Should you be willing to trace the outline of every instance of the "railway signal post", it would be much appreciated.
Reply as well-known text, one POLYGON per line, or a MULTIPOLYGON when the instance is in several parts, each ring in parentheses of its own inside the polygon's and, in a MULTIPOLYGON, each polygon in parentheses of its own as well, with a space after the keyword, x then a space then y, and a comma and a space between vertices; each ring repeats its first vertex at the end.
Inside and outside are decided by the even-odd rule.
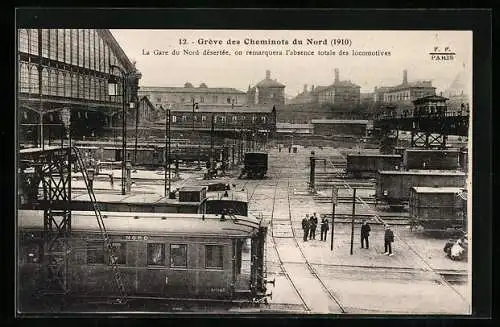
POLYGON ((353 250, 354 232, 355 213, 356 195, 356 188, 354 188, 353 191, 353 196, 352 213, 351 232, 350 252, 350 255, 353 255, 353 250))
POLYGON ((332 225, 331 232, 331 251, 333 251, 334 239, 334 228, 335 212, 335 208, 338 198, 338 188, 334 185, 333 184, 332 193, 332 220, 331 227, 332 225))

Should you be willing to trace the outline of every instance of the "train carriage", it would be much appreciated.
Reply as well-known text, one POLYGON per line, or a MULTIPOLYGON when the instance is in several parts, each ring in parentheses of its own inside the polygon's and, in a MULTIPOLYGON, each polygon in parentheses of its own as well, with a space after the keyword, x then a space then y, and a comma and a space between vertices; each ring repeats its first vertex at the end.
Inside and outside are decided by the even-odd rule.
MULTIPOLYGON (((153 297, 167 299, 203 300, 212 299, 249 302, 265 298, 264 242, 267 230, 255 217, 191 214, 180 214, 103 212, 103 216, 110 239, 116 250, 119 269, 129 298, 153 297)), ((72 236, 70 240, 71 252, 69 263, 71 295, 79 296, 113 297, 120 293, 113 279, 110 262, 93 212, 72 212, 72 236)), ((19 258, 19 278, 21 293, 30 298, 39 289, 42 282, 43 242, 43 212, 20 209, 18 217, 20 237, 19 258)))
POLYGON ((411 171, 380 171, 377 173, 376 192, 375 197, 380 201, 384 201, 392 205, 400 205, 409 200, 411 188, 417 186, 442 187, 460 187, 464 185, 466 176, 463 172, 457 171, 425 170, 413 170, 411 171))
POLYGON ((393 169, 398 170, 401 165, 401 155, 383 154, 348 154, 347 157, 346 172, 354 177, 375 177, 379 170, 391 170, 393 169))

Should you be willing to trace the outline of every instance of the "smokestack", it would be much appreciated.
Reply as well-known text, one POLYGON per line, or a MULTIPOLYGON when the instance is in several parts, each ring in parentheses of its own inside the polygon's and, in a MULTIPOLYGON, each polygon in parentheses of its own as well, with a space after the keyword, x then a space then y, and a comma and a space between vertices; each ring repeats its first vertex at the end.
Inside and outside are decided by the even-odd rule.
POLYGON ((269 79, 271 78, 271 74, 270 70, 266 70, 266 79, 270 80, 269 79))
POLYGON ((335 70, 335 82, 339 82, 339 70, 337 67, 335 70))
POLYGON ((303 93, 307 93, 307 84, 304 84, 303 93))
POLYGON ((407 70, 405 70, 407 69, 403 70, 403 83, 405 86, 408 82, 407 77, 407 70))

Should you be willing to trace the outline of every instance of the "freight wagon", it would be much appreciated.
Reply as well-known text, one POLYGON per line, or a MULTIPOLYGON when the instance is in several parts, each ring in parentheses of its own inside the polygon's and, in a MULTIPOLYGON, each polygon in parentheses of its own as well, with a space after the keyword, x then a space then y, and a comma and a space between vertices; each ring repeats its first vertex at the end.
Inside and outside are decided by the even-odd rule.
POLYGON ((455 170, 459 168, 459 150, 455 149, 438 150, 436 149, 406 149, 403 156, 403 165, 407 170, 416 169, 443 170, 455 170))
POLYGON ((398 170, 401 165, 401 155, 370 154, 348 154, 347 157, 346 173, 355 177, 375 177, 377 172, 380 170, 398 170))
MULTIPOLYGON (((115 259, 129 299, 141 299, 158 298, 167 301, 178 299, 185 301, 214 301, 235 303, 254 303, 266 298, 265 261, 264 254, 267 229, 255 217, 211 215, 207 214, 177 214, 102 212, 110 240, 114 249, 113 257, 105 245, 93 212, 72 212, 72 234, 69 242, 72 250, 69 256, 68 269, 69 296, 76 298, 84 297, 95 298, 115 298, 121 293, 114 281, 110 260, 115 259)), ((18 216, 19 247, 18 254, 19 265, 18 278, 21 301, 28 300, 38 294, 46 281, 44 261, 43 211, 20 210, 18 216)))
POLYGON ((245 177, 250 179, 254 178, 258 178, 262 179, 266 175, 268 167, 268 154, 264 152, 247 152, 244 156, 244 166, 239 177, 240 179, 245 177))
POLYGON ((410 192, 410 188, 417 186, 442 187, 463 187, 465 184, 465 175, 463 172, 455 171, 420 170, 414 170, 410 171, 381 171, 377 172, 376 191, 375 198, 379 201, 387 202, 388 204, 399 205, 409 200, 410 192))
POLYGON ((466 197, 463 197, 464 189, 460 187, 413 187, 410 189, 409 208, 410 218, 413 225, 419 225, 423 227, 427 230, 434 230, 459 229, 466 230, 466 224, 467 204, 466 197))

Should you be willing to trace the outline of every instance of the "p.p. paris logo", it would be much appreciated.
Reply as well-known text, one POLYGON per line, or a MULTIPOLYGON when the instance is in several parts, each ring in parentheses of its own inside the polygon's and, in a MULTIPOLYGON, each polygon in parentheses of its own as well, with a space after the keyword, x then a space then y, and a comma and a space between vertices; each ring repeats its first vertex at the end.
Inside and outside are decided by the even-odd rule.
POLYGON ((429 52, 430 57, 432 61, 438 61, 436 62, 443 61, 453 61, 455 58, 456 53, 448 46, 442 47, 438 46, 434 46, 433 51, 429 52))

